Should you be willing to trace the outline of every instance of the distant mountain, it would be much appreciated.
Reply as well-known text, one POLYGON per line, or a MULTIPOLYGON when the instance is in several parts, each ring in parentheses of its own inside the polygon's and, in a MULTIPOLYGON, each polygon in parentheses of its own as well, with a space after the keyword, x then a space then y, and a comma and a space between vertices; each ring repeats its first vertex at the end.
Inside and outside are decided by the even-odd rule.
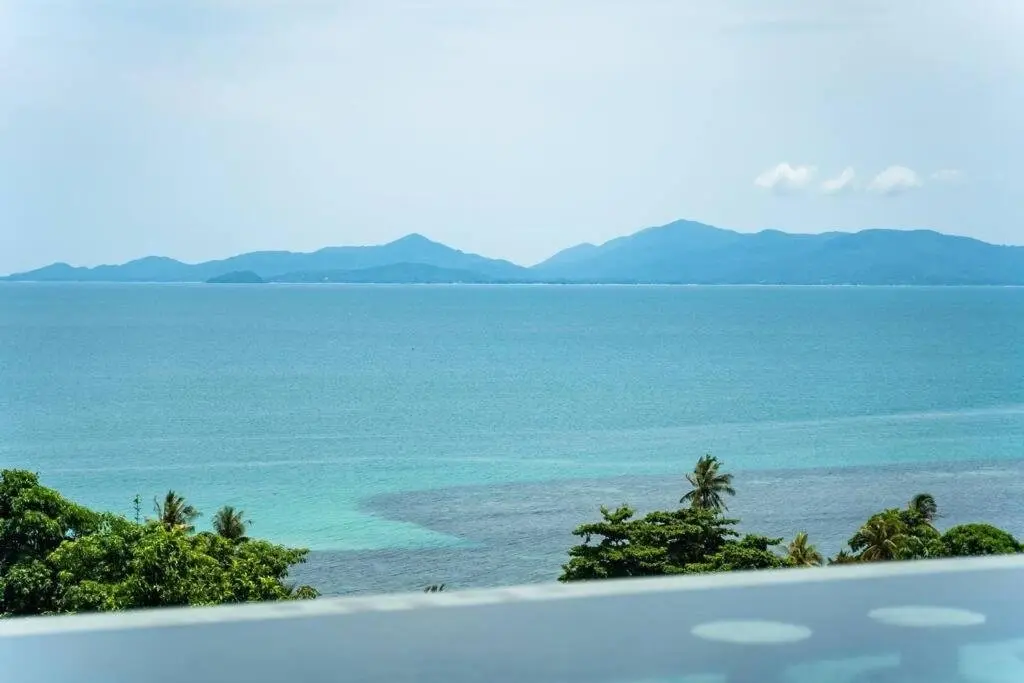
POLYGON ((364 269, 352 270, 309 271, 290 273, 272 277, 268 281, 283 283, 351 283, 384 284, 389 283, 420 284, 454 284, 458 283, 475 284, 520 281, 526 279, 510 280, 501 280, 473 271, 440 267, 419 263, 397 263, 364 269))
POLYGON ((598 245, 583 244, 564 250, 532 268, 459 251, 415 234, 381 246, 325 248, 312 253, 256 252, 192 265, 161 257, 149 257, 122 264, 79 269, 62 262, 3 279, 30 281, 187 282, 241 282, 490 283, 541 282, 576 283, 947 285, 1024 285, 1024 247, 1000 246, 926 230, 867 230, 855 233, 790 234, 771 229, 749 235, 690 221, 678 221, 648 229, 598 245))
POLYGON ((584 243, 563 250, 532 269, 536 272, 541 272, 544 268, 549 270, 554 268, 567 266, 571 264, 580 262, 596 254, 601 249, 597 246, 590 243, 584 243))
POLYGON ((446 269, 470 271, 481 277, 502 280, 516 280, 530 277, 529 270, 506 261, 493 259, 456 250, 417 234, 413 234, 384 245, 359 247, 329 247, 308 254, 280 251, 251 252, 225 259, 194 264, 188 264, 164 257, 149 257, 118 265, 108 265, 91 268, 78 268, 60 263, 29 272, 12 275, 4 279, 26 281, 182 282, 203 282, 232 273, 249 271, 264 279, 288 273, 304 273, 334 271, 355 271, 399 264, 419 264, 446 269))
MULTIPOLYGON (((137 281, 166 282, 187 281, 192 278, 183 279, 185 270, 192 267, 170 258, 150 256, 120 265, 105 265, 92 268, 73 267, 65 263, 56 263, 33 271, 11 275, 2 279, 11 280, 38 281, 123 281, 128 282, 137 281)), ((220 274, 225 271, 220 271, 214 274, 220 274)))
POLYGON ((583 245, 561 252, 532 269, 539 279, 619 283, 761 284, 967 285, 972 284, 1024 285, 1024 247, 999 246, 964 237, 952 236, 925 230, 866 230, 858 233, 788 234, 773 229, 747 235, 690 221, 681 221, 655 227, 596 246, 583 245))
POLYGON ((257 274, 251 271, 235 271, 209 279, 205 282, 215 284, 261 284, 267 281, 257 274))

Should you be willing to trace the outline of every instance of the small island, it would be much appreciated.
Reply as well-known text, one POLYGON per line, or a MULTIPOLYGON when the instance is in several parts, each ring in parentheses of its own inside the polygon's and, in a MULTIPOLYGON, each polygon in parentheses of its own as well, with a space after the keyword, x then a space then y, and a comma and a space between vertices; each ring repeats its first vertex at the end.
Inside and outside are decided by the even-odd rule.
POLYGON ((245 270, 243 271, 235 271, 208 279, 206 282, 212 284, 262 284, 266 282, 261 276, 252 271, 245 270))

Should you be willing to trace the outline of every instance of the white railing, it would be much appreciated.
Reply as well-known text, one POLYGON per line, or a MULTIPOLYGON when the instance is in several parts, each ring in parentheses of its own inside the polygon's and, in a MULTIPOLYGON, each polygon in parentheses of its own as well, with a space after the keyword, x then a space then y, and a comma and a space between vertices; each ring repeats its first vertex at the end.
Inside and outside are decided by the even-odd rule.
POLYGON ((15 683, 405 683, 644 683, 689 681, 845 683, 883 681, 1024 683, 1024 556, 926 561, 524 587, 444 593, 331 599, 209 608, 165 609, 111 614, 0 620, 0 680, 15 683))

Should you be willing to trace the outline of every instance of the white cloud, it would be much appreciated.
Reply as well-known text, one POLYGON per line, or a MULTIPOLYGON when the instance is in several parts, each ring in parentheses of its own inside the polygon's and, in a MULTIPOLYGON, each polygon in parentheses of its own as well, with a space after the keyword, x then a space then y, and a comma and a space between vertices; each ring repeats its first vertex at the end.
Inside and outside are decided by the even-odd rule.
POLYGON ((935 181, 947 183, 956 183, 961 181, 964 179, 964 175, 962 171, 955 169, 942 169, 931 174, 930 178, 935 181))
POLYGON ((855 170, 851 167, 846 167, 837 177, 828 179, 822 182, 820 188, 821 192, 825 194, 837 194, 852 189, 855 176, 855 170))
POLYGON ((793 166, 788 163, 784 162, 763 172, 755 179, 754 184, 758 187, 780 193, 805 189, 813 180, 817 170, 814 166, 804 165, 793 166))
POLYGON ((885 169, 875 176, 867 186, 869 191, 885 195, 896 195, 922 186, 923 182, 919 175, 911 169, 903 166, 895 165, 885 169))

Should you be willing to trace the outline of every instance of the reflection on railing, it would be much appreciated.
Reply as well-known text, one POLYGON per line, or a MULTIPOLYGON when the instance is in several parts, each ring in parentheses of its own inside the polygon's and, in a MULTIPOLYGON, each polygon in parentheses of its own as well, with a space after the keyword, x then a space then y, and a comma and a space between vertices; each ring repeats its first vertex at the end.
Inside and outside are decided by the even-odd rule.
POLYGON ((1024 582, 1024 557, 1009 556, 979 559, 927 561, 555 585, 209 608, 173 609, 117 614, 11 619, 0 622, 0 678, 21 683, 114 683, 329 682, 648 683, 665 682, 782 683, 952 682, 1021 683, 1024 679, 1024 617, 1018 597, 1024 582))

